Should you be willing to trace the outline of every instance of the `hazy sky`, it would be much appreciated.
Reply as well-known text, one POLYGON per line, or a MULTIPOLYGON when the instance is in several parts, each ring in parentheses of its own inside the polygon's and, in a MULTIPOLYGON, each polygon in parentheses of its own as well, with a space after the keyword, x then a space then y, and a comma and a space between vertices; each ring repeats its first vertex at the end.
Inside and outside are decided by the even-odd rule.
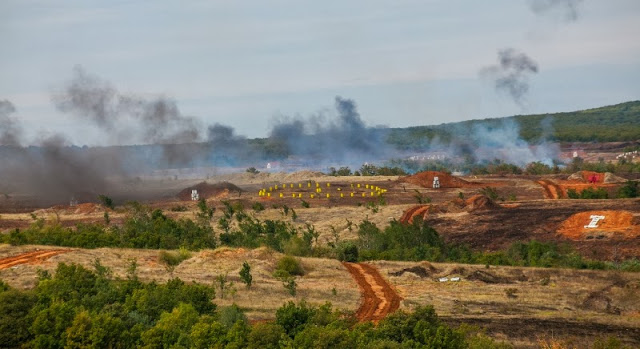
POLYGON ((396 127, 436 124, 467 119, 574 110, 640 99, 640 0, 443 0, 281 1, 101 1, 1 0, 0 5, 0 100, 7 99, 15 105, 17 113, 31 135, 62 131, 76 144, 105 144, 98 131, 55 109, 50 95, 72 78, 73 67, 80 64, 86 72, 110 81, 118 90, 145 96, 163 95, 175 99, 183 114, 198 117, 205 124, 217 122, 235 127, 238 133, 253 137, 266 136, 271 122, 280 115, 309 115, 332 108, 335 95, 354 99, 364 120, 369 124, 396 127), (497 64, 499 50, 512 47, 537 62, 539 73, 529 76, 530 89, 520 104, 494 88, 491 79, 479 73, 486 67, 497 64))

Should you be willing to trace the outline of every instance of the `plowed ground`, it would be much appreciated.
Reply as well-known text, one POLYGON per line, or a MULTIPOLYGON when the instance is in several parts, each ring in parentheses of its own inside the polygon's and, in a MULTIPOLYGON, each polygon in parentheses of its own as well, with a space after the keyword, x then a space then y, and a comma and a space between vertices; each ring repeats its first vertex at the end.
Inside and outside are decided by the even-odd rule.
POLYGON ((363 301, 356 313, 356 318, 360 321, 370 321, 377 323, 388 314, 398 309, 400 305, 401 298, 385 279, 382 277, 376 268, 370 265, 362 263, 343 263, 352 276, 356 281, 362 293, 363 301))
POLYGON ((33 251, 14 256, 9 257, 0 259, 0 270, 12 267, 16 265, 29 263, 30 264, 36 264, 49 258, 56 255, 64 253, 71 251, 67 249, 58 249, 56 250, 41 250, 33 251))

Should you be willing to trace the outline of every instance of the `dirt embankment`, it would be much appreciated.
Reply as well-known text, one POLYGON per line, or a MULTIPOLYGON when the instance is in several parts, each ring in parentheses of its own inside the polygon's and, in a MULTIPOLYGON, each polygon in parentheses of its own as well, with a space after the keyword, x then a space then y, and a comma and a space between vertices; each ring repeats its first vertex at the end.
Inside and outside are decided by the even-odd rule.
POLYGON ((402 178, 401 181, 413 184, 427 188, 433 188, 433 182, 435 177, 438 177, 439 182, 441 188, 458 188, 475 187, 482 186, 481 184, 469 182, 444 172, 430 171, 423 171, 425 172, 420 172, 413 175, 402 178))
POLYGON ((191 201, 192 190, 197 190, 199 197, 207 199, 216 198, 223 198, 232 195, 240 196, 244 190, 232 183, 228 182, 223 182, 211 184, 206 182, 202 182, 192 186, 191 186, 180 191, 177 196, 180 200, 187 201, 191 201))
POLYGON ((603 173, 588 171, 580 171, 571 175, 565 180, 556 180, 542 179, 535 182, 539 184, 543 187, 545 197, 551 199, 557 199, 566 198, 568 190, 572 189, 579 193, 583 190, 589 188, 597 189, 602 188, 608 191, 610 196, 620 184, 626 182, 626 179, 617 176, 609 172, 603 173))
POLYGON ((415 218, 419 217, 423 220, 426 220, 430 214, 443 213, 464 212, 462 211, 471 212, 500 209, 502 207, 485 195, 477 194, 465 200, 457 198, 449 202, 441 204, 426 204, 413 206, 404 211, 399 221, 406 224, 412 224, 415 218))
POLYGON ((363 301, 356 313, 356 318, 360 321, 371 321, 376 323, 382 319, 388 314, 398 309, 400 304, 401 298, 391 286, 380 274, 376 268, 368 264, 362 263, 346 263, 345 261, 344 265, 356 281, 361 291, 363 301))
POLYGON ((0 259, 0 270, 12 267, 16 265, 29 263, 30 264, 36 264, 41 262, 49 258, 59 254, 70 252, 72 250, 64 249, 57 249, 55 250, 38 250, 25 253, 18 255, 0 259))

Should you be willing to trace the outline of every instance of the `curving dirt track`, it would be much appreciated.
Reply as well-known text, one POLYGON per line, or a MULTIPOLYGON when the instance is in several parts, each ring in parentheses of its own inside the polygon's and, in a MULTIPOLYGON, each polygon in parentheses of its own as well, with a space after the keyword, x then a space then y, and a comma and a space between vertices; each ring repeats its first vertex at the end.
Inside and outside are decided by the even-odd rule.
POLYGON ((38 250, 25 253, 15 256, 0 259, 0 270, 4 269, 9 268, 16 265, 28 263, 37 263, 59 254, 70 252, 72 250, 64 249, 58 249, 56 250, 38 250))
POLYGON ((358 284, 362 294, 363 301, 356 313, 356 318, 360 321, 371 321, 376 323, 382 319, 388 314, 398 309, 400 304, 401 298, 384 278, 380 274, 376 268, 368 264, 360 263, 346 263, 345 261, 344 265, 358 284))
POLYGON ((544 188, 545 197, 549 199, 557 199, 562 198, 564 197, 564 193, 561 187, 561 186, 558 185, 549 180, 540 180, 535 182, 539 184, 544 188))

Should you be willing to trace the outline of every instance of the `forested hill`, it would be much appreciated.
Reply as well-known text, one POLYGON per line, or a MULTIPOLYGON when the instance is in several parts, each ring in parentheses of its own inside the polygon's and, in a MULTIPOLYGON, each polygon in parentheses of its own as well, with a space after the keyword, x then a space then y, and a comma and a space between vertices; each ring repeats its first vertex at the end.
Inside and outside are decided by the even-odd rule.
POLYGON ((543 138, 549 141, 568 142, 607 142, 640 140, 640 101, 632 101, 614 105, 572 112, 530 115, 519 115, 502 118, 491 118, 479 120, 474 120, 430 126, 422 126, 391 129, 388 140, 389 143, 401 149, 415 149, 422 148, 435 137, 442 143, 448 143, 460 137, 466 137, 478 128, 497 129, 515 124, 519 129, 520 137, 529 142, 535 142, 543 138))

